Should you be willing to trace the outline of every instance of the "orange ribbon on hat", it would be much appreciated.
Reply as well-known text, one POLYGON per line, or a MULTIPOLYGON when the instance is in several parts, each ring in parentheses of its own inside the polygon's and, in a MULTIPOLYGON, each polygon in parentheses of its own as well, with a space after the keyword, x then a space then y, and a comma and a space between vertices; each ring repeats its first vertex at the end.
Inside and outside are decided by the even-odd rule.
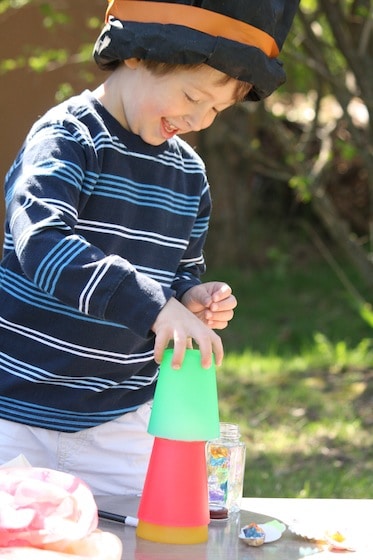
POLYGON ((220 37, 256 47, 263 51, 269 58, 275 58, 280 53, 274 38, 262 30, 251 25, 224 15, 194 6, 161 2, 154 2, 146 0, 108 0, 108 7, 106 13, 106 23, 111 15, 123 21, 132 21, 142 23, 153 23, 182 25, 216 37, 220 37))

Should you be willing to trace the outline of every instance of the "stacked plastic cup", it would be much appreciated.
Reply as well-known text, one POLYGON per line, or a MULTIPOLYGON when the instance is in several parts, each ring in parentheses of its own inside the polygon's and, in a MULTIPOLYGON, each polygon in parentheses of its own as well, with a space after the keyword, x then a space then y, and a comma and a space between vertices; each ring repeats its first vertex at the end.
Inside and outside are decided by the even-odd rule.
POLYGON ((204 542, 208 539, 209 507, 205 447, 206 441, 219 437, 220 430, 215 365, 205 370, 201 365, 201 356, 198 350, 187 349, 181 370, 174 370, 171 366, 172 350, 166 350, 161 364, 148 431, 155 437, 138 513, 139 523, 137 529, 137 536, 155 542, 182 544, 194 544, 204 542))

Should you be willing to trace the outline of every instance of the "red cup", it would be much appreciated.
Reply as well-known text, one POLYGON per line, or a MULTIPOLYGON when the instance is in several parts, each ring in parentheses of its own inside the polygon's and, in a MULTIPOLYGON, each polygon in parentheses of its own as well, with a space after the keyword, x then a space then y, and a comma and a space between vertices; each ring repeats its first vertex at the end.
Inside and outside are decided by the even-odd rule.
POLYGON ((155 438, 149 464, 138 513, 139 520, 150 524, 171 527, 198 527, 207 526, 209 521, 207 473, 205 453, 205 441, 181 441, 155 438))

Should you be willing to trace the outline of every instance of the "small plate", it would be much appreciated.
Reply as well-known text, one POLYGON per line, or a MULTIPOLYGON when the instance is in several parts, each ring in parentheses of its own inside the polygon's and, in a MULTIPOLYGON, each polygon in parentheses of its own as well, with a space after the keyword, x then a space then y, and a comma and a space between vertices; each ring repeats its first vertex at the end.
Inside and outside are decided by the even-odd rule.
MULTIPOLYGON (((286 528, 285 524, 282 523, 276 520, 271 521, 266 523, 258 523, 257 525, 263 530, 265 535, 264 544, 265 544, 279 540, 286 528)), ((240 532, 239 537, 243 542, 246 542, 246 544, 250 544, 250 539, 244 536, 243 527, 240 532)))
POLYGON ((282 535, 286 528, 285 524, 276 520, 262 524, 258 525, 264 530, 265 534, 265 543, 268 543, 276 541, 280 539, 282 535))

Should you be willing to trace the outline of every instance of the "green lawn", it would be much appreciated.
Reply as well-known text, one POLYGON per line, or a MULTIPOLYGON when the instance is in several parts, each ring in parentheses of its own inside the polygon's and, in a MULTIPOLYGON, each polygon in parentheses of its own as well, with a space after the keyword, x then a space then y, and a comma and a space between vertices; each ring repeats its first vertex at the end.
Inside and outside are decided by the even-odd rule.
MULTIPOLYGON (((226 354, 223 366, 218 369, 220 420, 239 423, 247 446, 245 496, 373 498, 373 329, 360 315, 352 296, 344 287, 323 259, 313 258, 302 264, 290 258, 285 263, 277 261, 260 269, 210 271, 207 279, 226 280, 232 287, 239 302, 234 319, 222 334, 226 354)), ((344 270, 366 300, 368 292, 346 265, 344 270)))

